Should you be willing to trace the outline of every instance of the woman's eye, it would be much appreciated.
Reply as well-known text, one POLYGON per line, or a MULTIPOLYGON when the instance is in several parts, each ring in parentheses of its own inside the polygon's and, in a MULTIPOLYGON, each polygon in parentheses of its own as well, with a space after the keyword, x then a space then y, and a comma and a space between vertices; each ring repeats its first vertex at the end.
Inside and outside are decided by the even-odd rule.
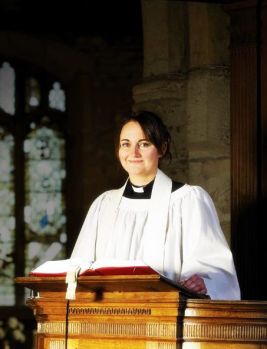
POLYGON ((145 148, 149 147, 151 143, 149 142, 143 142, 139 143, 139 145, 140 148, 145 148))
POLYGON ((121 148, 128 148, 129 147, 129 143, 127 142, 122 142, 120 145, 121 148))

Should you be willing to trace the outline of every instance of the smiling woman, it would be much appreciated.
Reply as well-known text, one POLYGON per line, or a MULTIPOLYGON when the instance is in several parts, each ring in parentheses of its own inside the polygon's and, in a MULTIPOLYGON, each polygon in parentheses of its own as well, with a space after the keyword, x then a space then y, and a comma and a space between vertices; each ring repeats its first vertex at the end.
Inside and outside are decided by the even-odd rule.
POLYGON ((121 132, 120 141, 119 158, 122 166, 129 175, 130 181, 134 184, 140 186, 148 184, 152 180, 153 180, 156 174, 158 166, 158 162, 161 155, 159 153, 155 145, 148 140, 143 130, 138 122, 130 121, 123 127, 121 132))
POLYGON ((131 183, 140 186, 145 185, 155 178, 160 160, 166 156, 172 157, 171 156, 169 148, 170 140, 170 135, 166 127, 158 116, 150 112, 145 111, 136 115, 131 115, 124 118, 120 127, 120 131, 118 143, 119 147, 117 151, 120 162, 125 171, 128 173, 131 183))
POLYGON ((192 291, 201 294, 208 294, 213 299, 240 299, 240 291, 232 255, 221 228, 213 202, 208 193, 202 187, 178 183, 172 180, 159 169, 159 162, 161 158, 170 154, 169 150, 170 136, 166 127, 158 116, 150 112, 142 111, 135 115, 131 115, 124 119, 120 129, 117 152, 121 165, 127 173, 129 178, 120 189, 107 191, 100 195, 93 203, 89 210, 70 258, 86 258, 90 260, 112 259, 119 260, 140 260, 173 281, 179 281, 192 291))

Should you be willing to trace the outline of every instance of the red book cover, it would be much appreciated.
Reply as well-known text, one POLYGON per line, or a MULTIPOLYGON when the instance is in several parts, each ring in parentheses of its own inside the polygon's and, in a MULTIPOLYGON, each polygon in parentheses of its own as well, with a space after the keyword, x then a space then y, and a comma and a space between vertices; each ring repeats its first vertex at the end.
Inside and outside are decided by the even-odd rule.
POLYGON ((78 275, 80 275, 84 276, 91 275, 104 275, 102 276, 109 275, 145 275, 156 274, 157 272, 149 266, 142 266, 113 266, 115 267, 110 266, 104 267, 100 267, 96 269, 88 269, 78 275))

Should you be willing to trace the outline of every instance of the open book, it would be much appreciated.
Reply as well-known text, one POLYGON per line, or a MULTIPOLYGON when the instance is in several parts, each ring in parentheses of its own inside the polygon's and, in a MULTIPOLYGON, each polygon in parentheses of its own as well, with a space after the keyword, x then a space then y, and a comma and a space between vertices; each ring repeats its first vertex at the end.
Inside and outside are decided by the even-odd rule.
POLYGON ((77 258, 71 259, 65 259, 61 260, 47 261, 42 264, 34 269, 30 272, 30 276, 66 276, 70 272, 76 272, 78 276, 93 275, 137 275, 141 275, 156 274, 157 272, 149 266, 145 264, 141 261, 135 260, 125 260, 105 259, 94 261, 90 261, 77 258))
MULTIPOLYGON (((94 261, 90 261, 79 258, 71 258, 73 259, 54 260, 45 262, 31 271, 30 276, 42 277, 65 276, 67 285, 66 299, 75 299, 75 292, 77 284, 77 280, 79 276, 89 276, 128 275, 146 275, 157 274, 166 282, 182 290, 189 295, 197 295, 178 282, 169 279, 155 270, 150 266, 139 260, 127 260, 105 259, 94 261)), ((206 295, 198 295, 198 298, 210 298, 206 295)))

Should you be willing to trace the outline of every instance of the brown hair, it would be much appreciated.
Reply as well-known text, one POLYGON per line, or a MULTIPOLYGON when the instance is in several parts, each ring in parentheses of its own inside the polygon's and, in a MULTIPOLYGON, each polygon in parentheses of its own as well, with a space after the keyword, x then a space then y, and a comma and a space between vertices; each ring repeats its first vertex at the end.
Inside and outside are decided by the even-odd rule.
POLYGON ((124 125, 131 121, 137 122, 141 127, 148 140, 153 144, 154 144, 162 158, 168 156, 171 160, 170 143, 171 139, 170 134, 167 128, 159 116, 149 111, 139 111, 138 113, 129 115, 123 118, 120 124, 119 130, 117 137, 116 148, 116 152, 118 155, 119 141, 119 136, 122 129, 124 125))

